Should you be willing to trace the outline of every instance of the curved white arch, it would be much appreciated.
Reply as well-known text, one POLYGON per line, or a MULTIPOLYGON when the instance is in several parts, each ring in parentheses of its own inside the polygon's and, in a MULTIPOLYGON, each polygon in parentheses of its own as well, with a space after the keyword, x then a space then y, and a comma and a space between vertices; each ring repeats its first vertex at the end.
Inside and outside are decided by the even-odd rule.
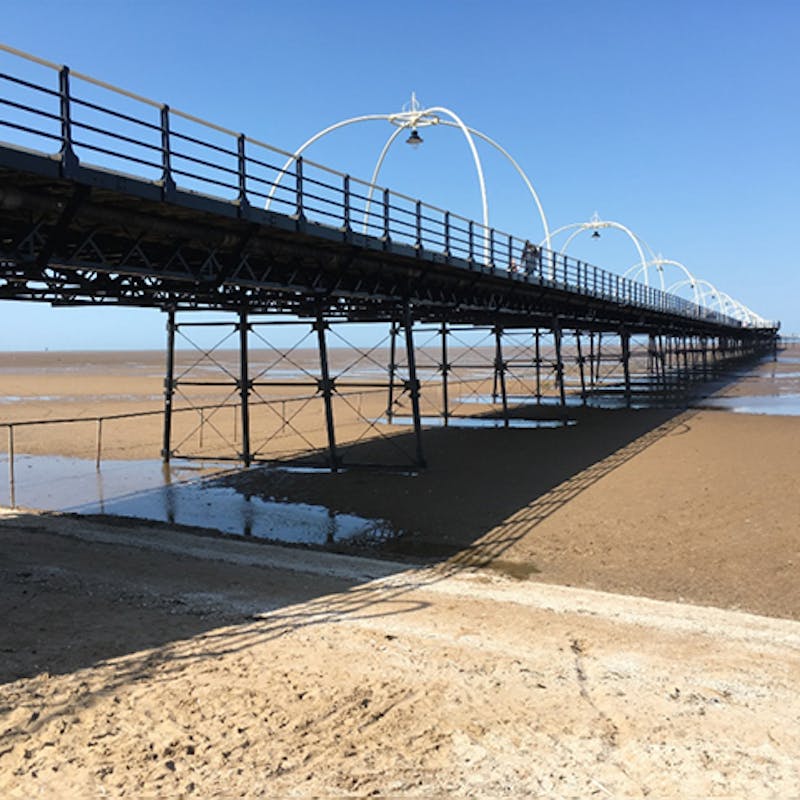
POLYGON ((484 246, 488 258, 489 217, 488 206, 483 169, 475 144, 469 129, 459 117, 455 113, 444 107, 432 107, 427 109, 422 113, 427 114, 443 113, 449 115, 460 129, 466 138, 473 157, 479 180, 481 194, 483 217, 483 223, 485 230, 484 246))
POLYGON ((663 291, 669 294, 677 294, 682 288, 687 286, 692 289, 694 303, 699 306, 703 306, 703 299, 696 279, 692 278, 684 278, 672 284, 663 291))
POLYGON ((363 227, 362 232, 366 235, 368 231, 370 209, 379 174, 385 159, 391 146, 404 129, 404 126, 396 128, 388 138, 381 151, 372 174, 365 204, 365 209, 363 219, 363 227))
MULTIPOLYGON (((527 175, 515 159, 511 156, 509 152, 493 139, 480 131, 469 127, 470 132, 484 141, 499 151, 512 165, 525 184, 535 203, 540 216, 545 235, 544 241, 546 249, 551 249, 551 235, 544 210, 539 197, 527 175)), ((442 121, 441 124, 450 125, 447 121, 442 121)))
MULTIPOLYGON (((661 286, 661 290, 667 292, 671 292, 679 283, 681 288, 686 285, 690 285, 694 291, 694 300, 699 306, 699 293, 697 289, 695 276, 691 273, 685 265, 680 262, 659 256, 649 261, 646 266, 654 266, 659 273, 661 286), (675 284, 671 287, 667 289, 664 274, 663 266, 672 266, 682 271, 686 279, 675 284)), ((624 276, 636 281, 636 277, 643 269, 642 264, 633 264, 624 274, 624 276)))
MULTIPOLYGON (((647 244, 639 237, 623 224, 614 221, 602 220, 598 218, 585 222, 572 223, 562 226, 551 233, 551 238, 565 231, 575 229, 567 238, 560 252, 565 253, 570 243, 583 231, 610 228, 620 230, 626 234, 633 243, 639 255, 641 268, 644 272, 644 285, 649 285, 647 270, 648 259, 645 255, 642 243, 651 252, 652 260, 655 260, 655 256, 647 244)), ((540 246, 544 245, 543 241, 540 246)))
MULTIPOLYGON (((511 164, 523 181, 533 199, 539 214, 545 236, 545 247, 550 250, 551 236, 546 216, 540 199, 528 176, 510 153, 497 142, 487 135, 471 126, 467 126, 467 130, 473 135, 484 141, 499 151, 511 164)), ((366 233, 369 210, 382 166, 390 148, 400 133, 406 128, 411 127, 412 123, 404 123, 390 136, 380 154, 371 178, 365 208, 363 233, 366 233)), ((456 123, 446 120, 440 120, 438 124, 450 127, 459 127, 456 123)))
MULTIPOLYGON (((414 127, 418 118, 439 113, 448 115, 465 136, 471 153, 478 177, 481 200, 483 225, 485 229, 485 246, 488 252, 488 239, 489 221, 488 202, 484 174, 480 158, 470 131, 458 115, 444 107, 431 107, 418 112, 416 116, 403 121, 399 126, 398 130, 408 127, 414 127)), ((310 146, 331 132, 356 123, 368 121, 381 120, 397 123, 398 114, 374 114, 350 118, 334 124, 317 133, 301 145, 286 161, 276 177, 265 202, 265 210, 268 210, 278 186, 291 166, 302 154, 310 146)))
POLYGON ((380 114, 375 115, 364 115, 347 119, 336 123, 318 132, 300 146, 286 161, 279 171, 267 196, 264 209, 269 210, 274 195, 279 185, 291 166, 302 154, 307 148, 326 135, 338 129, 360 122, 378 120, 389 120, 392 115, 380 114))

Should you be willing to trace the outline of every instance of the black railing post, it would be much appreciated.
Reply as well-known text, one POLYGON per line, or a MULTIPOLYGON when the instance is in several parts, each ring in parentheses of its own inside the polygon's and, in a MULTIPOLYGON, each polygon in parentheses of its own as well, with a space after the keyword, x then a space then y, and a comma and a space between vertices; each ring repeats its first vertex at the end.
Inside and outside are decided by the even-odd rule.
POLYGON ((415 204, 415 246, 417 250, 421 250, 423 246, 422 239, 422 204, 420 200, 417 200, 415 204))
POLYGON ((450 240, 451 236, 450 231, 450 212, 445 210, 444 217, 444 251, 445 255, 449 257, 451 254, 450 240))
POLYGON ((238 186, 238 204, 240 213, 246 210, 249 206, 249 202, 247 198, 246 171, 246 161, 245 144, 246 138, 244 134, 240 134, 237 138, 237 164, 238 186))
POLYGON ((471 265, 474 261, 474 224, 472 220, 468 220, 468 261, 471 265))
POLYGON ((161 180, 162 196, 165 200, 175 189, 175 183, 171 171, 171 154, 169 105, 163 104, 160 109, 161 150, 162 166, 162 175, 161 180))
POLYGON ((507 257, 508 259, 507 268, 509 272, 515 271, 515 268, 513 260, 513 238, 510 234, 508 237, 508 253, 507 257))
POLYGON ((383 240, 386 245, 391 241, 390 229, 390 194, 389 190, 385 188, 383 192, 383 240))
POLYGON ((69 68, 64 65, 59 72, 59 90, 61 133, 61 148, 60 155, 62 175, 67 176, 78 166, 78 160, 74 152, 72 133, 71 104, 69 68))
POLYGON ((350 176, 346 174, 343 179, 343 230, 346 232, 351 230, 351 199, 350 176))
POLYGON ((488 264, 489 268, 493 271, 495 270, 495 232, 494 228, 490 228, 488 237, 489 241, 489 255, 488 264))
POLYGON ((295 162, 296 186, 296 206, 295 213, 298 220, 304 219, 304 196, 303 173, 303 157, 299 156, 295 162))

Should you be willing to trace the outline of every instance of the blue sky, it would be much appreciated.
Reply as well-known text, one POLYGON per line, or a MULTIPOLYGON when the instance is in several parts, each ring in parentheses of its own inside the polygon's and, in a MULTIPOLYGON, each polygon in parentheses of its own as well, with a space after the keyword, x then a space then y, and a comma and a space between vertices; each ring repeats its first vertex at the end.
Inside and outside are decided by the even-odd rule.
MULTIPOLYGON (((355 115, 398 111, 414 89, 424 105, 443 105, 502 144, 525 169, 541 197, 551 227, 588 219, 594 211, 631 228, 662 256, 679 261, 766 317, 781 319, 784 331, 800 331, 800 281, 796 259, 800 128, 799 77, 800 4, 791 0, 707 2, 538 1, 516 2, 253 2, 46 2, 11 0, 3 17, 3 42, 291 150, 322 127, 355 115)), ((156 311, 63 309, 4 303, 0 350, 162 347, 164 321, 156 311)), ((454 130, 428 128, 420 150, 397 146, 388 157, 381 183, 479 220, 481 202, 467 146, 454 130)), ((538 215, 516 174, 499 158, 483 150, 493 226, 524 237, 542 238, 538 215)), ((378 121, 338 132, 308 152, 310 158, 367 178, 390 128, 378 121)), ((598 240, 578 236, 569 253, 620 272, 638 260, 624 235, 608 231, 598 240)))

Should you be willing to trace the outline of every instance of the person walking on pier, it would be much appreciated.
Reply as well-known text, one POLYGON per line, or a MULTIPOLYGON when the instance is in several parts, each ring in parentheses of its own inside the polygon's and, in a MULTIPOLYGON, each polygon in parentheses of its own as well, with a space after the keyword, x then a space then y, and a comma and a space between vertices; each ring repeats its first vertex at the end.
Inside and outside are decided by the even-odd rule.
POLYGON ((522 268, 525 275, 529 276, 535 271, 541 271, 541 249, 536 245, 526 240, 522 250, 521 259, 522 268))

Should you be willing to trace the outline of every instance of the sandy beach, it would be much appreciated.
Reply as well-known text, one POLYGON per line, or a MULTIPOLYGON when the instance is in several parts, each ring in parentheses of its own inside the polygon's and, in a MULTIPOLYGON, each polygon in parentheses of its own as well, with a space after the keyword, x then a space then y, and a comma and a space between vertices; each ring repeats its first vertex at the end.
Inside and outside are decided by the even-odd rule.
MULTIPOLYGON (((1 608, 0 796, 7 797, 759 797, 800 797, 800 589, 800 493, 796 482, 800 416, 738 414, 711 409, 573 409, 571 427, 426 430, 424 471, 351 471, 330 475, 255 469, 222 480, 248 494, 310 503, 385 520, 406 535, 384 545, 338 553, 277 546, 140 521, 6 510, 0 519, 1 608)), ((0 362, 4 421, 158 410, 163 377, 160 358, 50 355, 0 362)), ((787 350, 779 365, 765 363, 719 389, 720 397, 737 398, 798 392, 799 352, 787 350)), ((57 425, 18 429, 17 451, 93 457, 95 428, 87 422, 85 434, 57 425)), ((159 419, 118 422, 103 441, 112 457, 155 458, 160 447, 159 419)), ((359 431, 354 410, 351 455, 369 456, 382 444, 359 431)), ((320 421, 311 405, 293 419, 307 436, 320 421)), ((393 425, 394 445, 409 446, 409 430, 393 425)), ((379 414, 382 398, 362 404, 359 413, 379 414)), ((515 407, 516 418, 539 416, 515 407)))

